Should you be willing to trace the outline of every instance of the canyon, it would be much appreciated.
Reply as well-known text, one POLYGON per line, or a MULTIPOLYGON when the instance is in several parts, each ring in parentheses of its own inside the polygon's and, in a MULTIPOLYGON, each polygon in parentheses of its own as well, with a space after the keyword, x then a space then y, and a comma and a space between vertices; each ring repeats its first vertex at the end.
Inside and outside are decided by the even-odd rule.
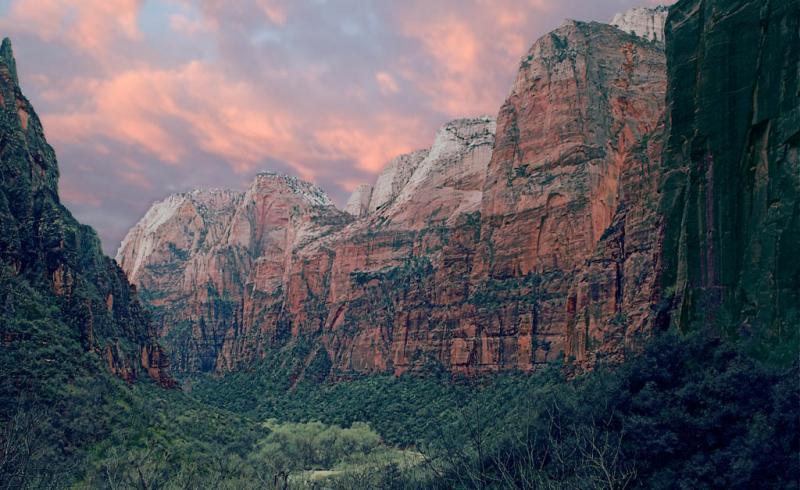
POLYGON ((279 174, 260 173, 246 191, 199 191, 171 196, 155 204, 127 235, 115 257, 151 309, 161 338, 170 346, 172 367, 181 372, 229 372, 248 368, 272 351, 290 349, 300 355, 294 378, 339 379, 366 373, 419 371, 435 363, 454 373, 477 374, 511 369, 528 371, 559 358, 579 367, 605 361, 618 362, 650 336, 657 317, 660 231, 655 195, 661 174, 667 68, 661 31, 663 9, 653 9, 645 31, 638 30, 643 14, 621 16, 620 26, 569 21, 537 41, 522 59, 512 90, 496 119, 487 116, 448 122, 437 133, 431 147, 400 156, 389 162, 374 184, 358 186, 342 212, 315 186, 279 174))
POLYGON ((373 183, 358 184, 341 210, 318 186, 284 174, 262 171, 243 190, 209 189, 175 194, 155 203, 125 238, 114 261, 103 254, 95 230, 78 222, 60 200, 58 163, 33 107, 20 88, 10 40, 0 44, 0 485, 9 488, 458 488, 785 488, 799 485, 800 322, 800 0, 680 0, 670 7, 632 9, 606 24, 569 20, 536 41, 522 58, 508 97, 496 114, 456 119, 441 125, 429 147, 392 158, 373 183))

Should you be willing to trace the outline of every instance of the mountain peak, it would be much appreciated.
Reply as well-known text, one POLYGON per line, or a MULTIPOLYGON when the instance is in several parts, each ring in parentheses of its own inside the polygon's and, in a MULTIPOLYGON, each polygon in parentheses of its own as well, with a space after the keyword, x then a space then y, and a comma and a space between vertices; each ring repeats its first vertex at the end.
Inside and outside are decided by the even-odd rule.
POLYGON ((12 46, 10 39, 5 36, 0 47, 0 63, 5 66, 8 70, 14 83, 17 85, 19 84, 17 75, 15 58, 14 58, 12 46))
POLYGON ((611 21, 610 24, 628 33, 653 41, 664 42, 664 27, 669 9, 665 5, 661 5, 654 7, 635 7, 623 12, 616 14, 611 21))
POLYGON ((333 202, 324 190, 314 184, 286 174, 272 171, 262 171, 257 174, 251 186, 251 190, 258 190, 263 192, 264 189, 287 190, 291 193, 303 197, 313 205, 322 206, 333 206, 333 202))

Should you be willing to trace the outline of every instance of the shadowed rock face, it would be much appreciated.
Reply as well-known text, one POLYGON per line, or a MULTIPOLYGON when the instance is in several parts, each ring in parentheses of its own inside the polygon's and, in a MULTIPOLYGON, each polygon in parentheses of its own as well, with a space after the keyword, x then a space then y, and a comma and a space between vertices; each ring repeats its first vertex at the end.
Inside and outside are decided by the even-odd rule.
POLYGON ((798 154, 800 139, 800 1, 744 0, 721 1, 685 0, 671 8, 667 28, 670 85, 668 95, 669 129, 664 160, 663 206, 665 215, 664 283, 672 297, 672 321, 685 329, 706 323, 734 329, 733 334, 752 341, 774 356, 796 359, 800 310, 800 198, 800 166, 798 154))
POLYGON ((659 177, 666 71, 662 45, 630 35, 606 24, 569 22, 533 44, 497 120, 485 117, 452 121, 440 129, 431 148, 398 157, 389 163, 373 187, 358 188, 348 205, 349 214, 337 212, 325 199, 310 200, 274 185, 255 184, 247 193, 225 192, 178 195, 155 205, 124 241, 117 258, 154 307, 163 333, 173 347, 173 362, 181 369, 231 371, 251 364, 272 349, 303 342, 304 361, 295 376, 340 377, 355 373, 416 370, 435 360, 454 372, 476 373, 509 369, 531 370, 538 364, 564 355, 589 364, 597 355, 617 357, 649 332, 655 288, 658 222, 652 197, 659 177))
MULTIPOLYGON (((123 271, 109 258, 103 255, 98 238, 92 229, 77 222, 60 202, 58 194, 58 168, 55 153, 45 139, 42 126, 33 108, 20 89, 10 42, 5 38, 0 49, 0 276, 5 283, 29 286, 41 296, 43 310, 48 308, 53 321, 63 322, 71 328, 85 350, 96 354, 105 361, 108 369, 131 383, 145 372, 164 387, 175 384, 168 374, 168 361, 157 341, 148 316, 141 306, 123 271)), ((13 319, 35 320, 14 309, 13 288, 0 289, 0 335, 5 345, 31 332, 11 331, 13 319)), ((76 339, 64 339, 63 348, 76 339)))

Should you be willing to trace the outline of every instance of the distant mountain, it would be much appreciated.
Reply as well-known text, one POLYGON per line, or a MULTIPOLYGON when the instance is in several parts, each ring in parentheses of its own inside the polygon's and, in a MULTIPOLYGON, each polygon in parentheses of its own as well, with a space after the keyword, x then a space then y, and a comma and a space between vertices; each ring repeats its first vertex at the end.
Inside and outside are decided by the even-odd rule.
POLYGON ((790 251, 798 247, 796 124, 797 47, 778 40, 793 37, 797 1, 759 7, 757 2, 738 2, 721 18, 716 3, 681 1, 667 20, 667 7, 638 8, 616 15, 611 25, 570 21, 535 42, 520 64, 519 74, 497 118, 458 119, 442 127, 431 147, 392 159, 374 184, 357 187, 342 214, 325 199, 311 199, 283 187, 286 178, 260 177, 244 197, 232 192, 223 200, 202 192, 157 203, 125 240, 117 258, 154 309, 176 365, 183 371, 237 371, 279 348, 304 346, 296 377, 339 378, 366 373, 419 371, 434 363, 450 371, 473 374, 514 369, 528 371, 559 357, 582 369, 600 360, 618 362, 658 330, 672 324, 715 323, 733 335, 782 338, 797 346, 798 266, 790 251), (750 25, 743 39, 720 41, 732 34, 747 11, 750 25), (761 33, 751 19, 760 19, 774 27, 761 33), (728 60, 727 44, 742 55, 728 60), (741 69, 725 71, 724 66, 742 61, 741 69), (669 48, 669 64, 664 49, 665 27, 669 48))
POLYGON ((174 367, 186 371, 207 371, 215 369, 225 340, 245 328, 244 312, 245 300, 261 288, 271 291, 280 287, 286 265, 294 248, 351 222, 351 216, 336 209, 326 194, 317 187, 294 178, 272 173, 262 173, 257 176, 246 192, 226 191, 198 191, 175 195, 155 204, 125 238, 117 255, 117 260, 153 308, 160 333, 171 346, 174 367))
POLYGON ((559 357, 590 365, 598 356, 620 359, 624 350, 647 339, 653 325, 658 248, 655 191, 659 179, 666 73, 663 46, 604 24, 569 21, 535 43, 521 63, 518 77, 496 123, 489 117, 452 121, 439 130, 432 147, 393 159, 373 186, 359 186, 342 214, 326 201, 310 201, 285 188, 283 178, 259 176, 245 197, 233 191, 173 196, 155 205, 125 239, 116 257, 152 307, 178 370, 231 372, 252 364, 271 350, 307 344, 297 376, 339 378, 361 373, 418 371, 433 362, 453 371, 475 374, 510 369, 528 370, 559 357))

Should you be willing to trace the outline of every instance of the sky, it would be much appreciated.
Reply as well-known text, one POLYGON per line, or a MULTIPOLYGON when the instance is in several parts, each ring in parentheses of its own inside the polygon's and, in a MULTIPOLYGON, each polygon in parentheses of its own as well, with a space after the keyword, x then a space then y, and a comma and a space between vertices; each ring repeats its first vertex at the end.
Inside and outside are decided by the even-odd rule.
POLYGON ((22 88, 42 120, 48 140, 59 159, 61 199, 77 218, 97 229, 107 253, 113 256, 122 238, 156 199, 196 188, 245 188, 258 171, 280 171, 317 183, 341 206, 356 185, 373 182, 385 163, 395 155, 431 145, 436 129, 453 118, 496 114, 508 92, 522 57, 534 41, 568 19, 608 21, 615 13, 634 6, 666 3, 653 0, 0 0, 0 35, 12 38, 22 88))

